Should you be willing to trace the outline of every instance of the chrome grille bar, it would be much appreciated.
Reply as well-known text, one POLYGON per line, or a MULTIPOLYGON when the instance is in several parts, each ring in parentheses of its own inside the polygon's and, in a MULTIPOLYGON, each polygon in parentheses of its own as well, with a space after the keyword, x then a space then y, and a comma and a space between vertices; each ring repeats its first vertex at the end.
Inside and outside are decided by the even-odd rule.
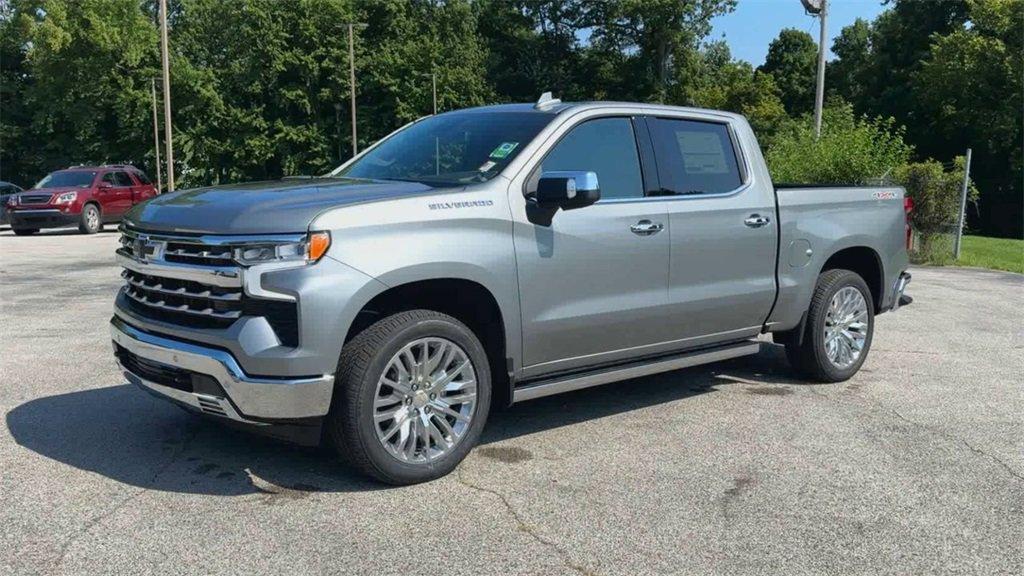
POLYGON ((183 297, 207 299, 226 302, 236 302, 241 300, 242 296, 240 292, 236 292, 221 294, 215 294, 209 289, 202 292, 192 292, 183 287, 172 289, 166 288, 160 283, 151 285, 144 282, 133 277, 131 272, 127 271, 122 271, 122 277, 131 285, 146 291, 166 294, 183 297))
POLYGON ((127 296, 135 301, 150 307, 172 312, 184 313, 204 317, 235 320, 241 316, 241 310, 220 312, 215 311, 211 308, 206 308, 202 310, 197 310, 190 307, 185 303, 179 306, 167 305, 164 300, 156 301, 150 300, 147 295, 142 294, 138 294, 136 290, 130 288, 124 291, 127 296))

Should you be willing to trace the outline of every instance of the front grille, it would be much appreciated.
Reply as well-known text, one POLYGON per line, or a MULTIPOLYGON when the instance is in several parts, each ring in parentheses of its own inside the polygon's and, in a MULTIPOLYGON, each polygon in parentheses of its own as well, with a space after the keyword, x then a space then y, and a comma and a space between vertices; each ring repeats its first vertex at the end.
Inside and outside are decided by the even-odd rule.
POLYGON ((41 195, 40 194, 30 195, 24 194, 20 196, 20 204, 48 204, 52 196, 51 194, 47 194, 41 195))
POLYGON ((220 288, 206 285, 197 282, 152 276, 124 270, 122 274, 127 283, 126 295, 136 302, 168 313, 189 315, 230 322, 242 316, 241 302, 243 297, 241 289, 220 288))
MULTIPOLYGON (((225 329, 242 317, 263 317, 271 326, 283 346, 298 347, 298 310, 295 302, 260 299, 249 297, 241 287, 219 287, 198 281, 169 278, 125 269, 121 274, 126 283, 124 292, 129 310, 142 317, 186 327, 208 329, 225 329)), ((160 236, 156 241, 132 230, 125 230, 122 236, 120 253, 141 261, 162 262, 185 265, 199 269, 212 266, 220 268, 237 268, 232 258, 232 248, 228 246, 200 243, 197 239, 160 236)))

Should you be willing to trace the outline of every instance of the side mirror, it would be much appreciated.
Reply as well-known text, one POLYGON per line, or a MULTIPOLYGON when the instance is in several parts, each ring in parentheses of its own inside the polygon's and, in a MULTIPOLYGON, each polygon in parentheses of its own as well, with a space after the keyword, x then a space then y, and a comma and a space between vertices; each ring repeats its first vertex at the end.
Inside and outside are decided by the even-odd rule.
POLYGON ((567 210, 585 207, 595 203, 600 199, 600 191, 597 174, 593 172, 583 171, 550 171, 541 173, 533 200, 536 205, 541 208, 567 210))

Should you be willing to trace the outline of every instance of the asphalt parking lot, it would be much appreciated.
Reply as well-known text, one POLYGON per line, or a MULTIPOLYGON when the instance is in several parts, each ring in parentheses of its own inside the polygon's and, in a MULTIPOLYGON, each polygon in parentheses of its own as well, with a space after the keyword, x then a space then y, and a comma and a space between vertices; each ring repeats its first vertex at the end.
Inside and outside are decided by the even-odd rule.
POLYGON ((766 342, 758 356, 525 403, 492 416, 482 443, 452 476, 410 488, 382 488, 340 467, 326 455, 235 432, 195 418, 126 384, 112 362, 107 323, 120 278, 112 257, 117 235, 109 230, 93 237, 60 231, 22 238, 0 230, 0 481, 0 574, 248 573, 427 574, 1021 574, 1024 561, 1024 276, 968 269, 914 269, 913 306, 879 317, 873 351, 859 376, 840 385, 810 385, 794 379, 777 347, 766 342))

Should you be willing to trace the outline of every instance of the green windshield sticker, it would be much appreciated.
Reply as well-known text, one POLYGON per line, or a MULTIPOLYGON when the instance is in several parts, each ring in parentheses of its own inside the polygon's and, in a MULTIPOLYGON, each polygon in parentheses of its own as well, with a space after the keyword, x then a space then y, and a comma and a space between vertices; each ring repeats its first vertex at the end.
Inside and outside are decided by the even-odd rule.
POLYGON ((490 153, 489 157, 493 159, 504 159, 518 146, 518 142, 504 142, 490 153))

